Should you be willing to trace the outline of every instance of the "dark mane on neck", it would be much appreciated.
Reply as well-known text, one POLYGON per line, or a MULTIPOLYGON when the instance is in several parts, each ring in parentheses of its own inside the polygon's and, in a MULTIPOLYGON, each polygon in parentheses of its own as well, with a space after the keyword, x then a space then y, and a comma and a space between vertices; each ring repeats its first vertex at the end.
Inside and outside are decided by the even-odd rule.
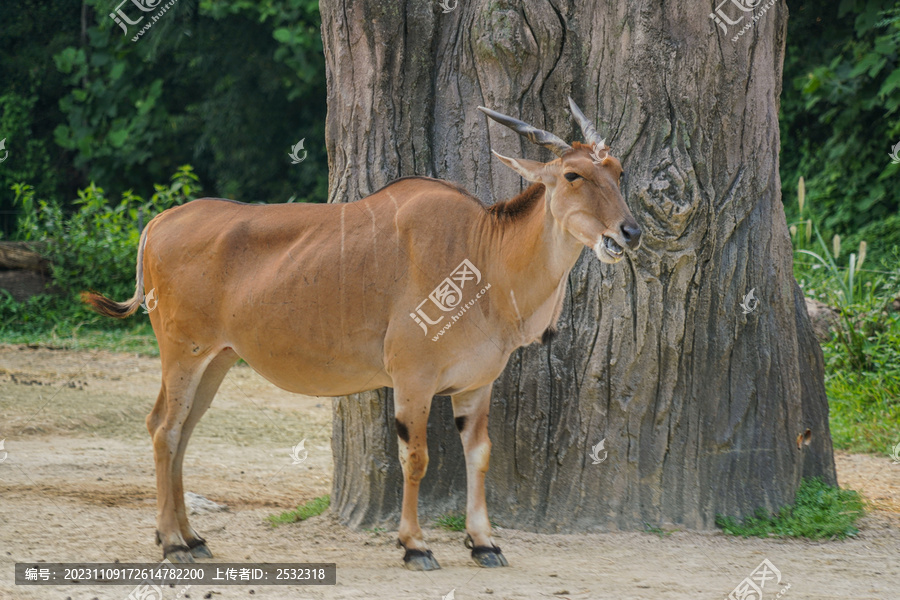
POLYGON ((538 183, 534 183, 515 197, 505 201, 498 202, 488 208, 488 212, 493 216, 499 219, 510 220, 515 220, 521 218, 530 213, 531 209, 535 207, 541 200, 544 196, 545 190, 545 185, 538 183))

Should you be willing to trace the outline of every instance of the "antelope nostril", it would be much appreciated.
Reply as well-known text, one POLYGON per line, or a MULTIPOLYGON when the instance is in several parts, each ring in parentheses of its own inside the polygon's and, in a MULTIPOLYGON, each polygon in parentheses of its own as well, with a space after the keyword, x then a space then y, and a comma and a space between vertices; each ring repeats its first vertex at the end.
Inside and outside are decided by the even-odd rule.
POLYGON ((629 247, 634 248, 639 244, 642 231, 635 225, 625 224, 621 226, 621 232, 625 241, 629 247))

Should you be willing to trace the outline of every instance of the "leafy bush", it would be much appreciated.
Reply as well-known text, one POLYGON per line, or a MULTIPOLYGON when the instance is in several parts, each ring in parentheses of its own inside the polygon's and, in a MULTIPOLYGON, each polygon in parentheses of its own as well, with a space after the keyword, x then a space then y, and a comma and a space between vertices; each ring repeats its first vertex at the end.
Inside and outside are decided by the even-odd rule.
POLYGON ((56 144, 70 151, 75 167, 93 181, 103 181, 111 191, 148 185, 184 161, 195 165, 204 185, 218 195, 245 201, 325 200, 327 189, 327 159, 324 142, 325 110, 325 69, 320 32, 320 19, 317 0, 207 0, 176 4, 136 43, 131 39, 139 27, 130 27, 127 36, 110 17, 106 0, 84 0, 89 8, 86 35, 54 55, 56 68, 65 76, 66 89, 60 90, 59 105, 66 118, 53 130, 56 144), (301 166, 290 168, 289 149, 302 138, 309 155, 301 166))
POLYGON ((876 219, 857 231, 851 231, 844 237, 848 247, 857 247, 861 241, 866 240, 869 246, 869 254, 877 261, 893 258, 896 260, 895 249, 900 248, 900 210, 898 212, 881 219, 876 219))
MULTIPOLYGON (((810 198, 819 208, 823 230, 845 236, 897 213, 900 208, 900 186, 895 185, 900 166, 892 163, 888 155, 894 145, 900 141, 900 4, 895 0, 845 0, 829 3, 789 0, 790 13, 784 73, 784 90, 781 107, 782 154, 781 173, 783 181, 794 182, 802 174, 809 174, 810 198)), ((880 242, 887 237, 896 240, 900 235, 900 219, 883 223, 892 227, 890 235, 864 238, 874 244, 870 250, 873 258, 879 259, 891 247, 880 242)), ((785 193, 785 201, 789 216, 795 216, 791 193, 785 193)))
POLYGON ((90 312, 78 299, 78 293, 88 289, 97 290, 109 297, 121 300, 133 295, 140 219, 144 224, 161 211, 194 198, 198 190, 197 179, 190 166, 183 166, 173 175, 168 186, 156 185, 154 194, 146 201, 129 191, 115 204, 108 199, 103 189, 92 184, 78 193, 73 214, 66 214, 59 202, 37 198, 31 185, 17 184, 13 186, 16 204, 24 211, 19 221, 19 236, 25 240, 44 242, 42 253, 51 261, 53 285, 63 293, 59 296, 37 296, 22 304, 12 301, 7 294, 0 304, 0 334, 8 328, 23 327, 33 330, 49 329, 67 323, 87 322, 112 325, 113 321, 90 312))
MULTIPOLYGON (((0 93, 0 138, 5 140, 5 150, 0 151, 0 159, 7 155, 0 170, 0 190, 9 190, 16 181, 31 181, 37 185, 39 193, 48 194, 56 191, 60 178, 51 158, 52 145, 34 135, 35 110, 38 99, 36 95, 23 95, 12 92, 0 93)), ((0 209, 7 210, 11 207, 0 202, 0 209)))
POLYGON ((862 500, 857 492, 826 485, 820 478, 808 478, 803 480, 796 494, 794 503, 782 508, 776 513, 772 514, 761 508, 757 510, 754 516, 747 517, 742 520, 719 515, 716 519, 716 524, 728 534, 746 537, 805 537, 811 539, 835 538, 840 539, 855 535, 858 531, 854 524, 858 518, 864 514, 864 508, 862 500))

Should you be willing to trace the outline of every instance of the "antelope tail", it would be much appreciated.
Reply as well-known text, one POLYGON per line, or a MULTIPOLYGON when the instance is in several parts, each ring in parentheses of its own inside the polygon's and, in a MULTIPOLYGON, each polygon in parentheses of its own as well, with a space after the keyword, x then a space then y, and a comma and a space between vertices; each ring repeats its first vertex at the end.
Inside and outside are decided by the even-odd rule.
POLYGON ((96 312, 102 315, 122 319, 130 316, 135 313, 144 301, 143 282, 143 256, 149 228, 149 222, 141 234, 139 244, 136 269, 136 288, 132 298, 124 302, 117 302, 93 291, 83 291, 80 295, 82 301, 90 306, 96 312))

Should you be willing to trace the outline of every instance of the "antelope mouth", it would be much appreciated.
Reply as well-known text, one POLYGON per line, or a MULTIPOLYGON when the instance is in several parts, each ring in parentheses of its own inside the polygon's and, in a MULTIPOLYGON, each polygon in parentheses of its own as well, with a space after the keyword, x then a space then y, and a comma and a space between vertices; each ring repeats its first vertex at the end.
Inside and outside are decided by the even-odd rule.
POLYGON ((619 262, 624 257, 624 250, 615 240, 610 237, 602 234, 600 238, 593 248, 593 249, 599 260, 602 262, 611 264, 619 262))

